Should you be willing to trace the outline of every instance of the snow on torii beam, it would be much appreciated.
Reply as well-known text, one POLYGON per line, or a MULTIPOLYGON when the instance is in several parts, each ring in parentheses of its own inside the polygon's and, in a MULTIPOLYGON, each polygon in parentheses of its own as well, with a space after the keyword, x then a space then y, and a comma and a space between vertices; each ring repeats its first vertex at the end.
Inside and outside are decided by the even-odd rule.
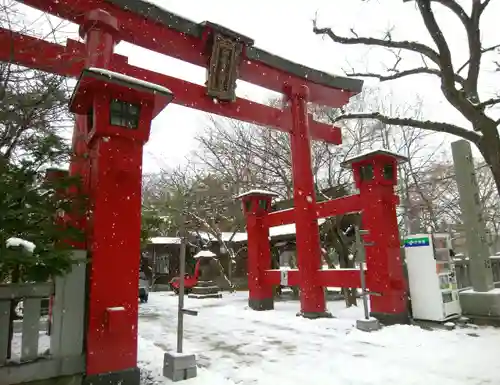
MULTIPOLYGON (((210 55, 206 50, 206 43, 202 38, 207 23, 195 23, 154 5, 142 1, 132 0, 22 0, 25 4, 81 25, 84 14, 93 9, 100 8, 109 12, 119 19, 121 39, 142 47, 206 68, 208 64, 210 55)), ((352 96, 362 89, 362 81, 335 76, 297 64, 250 46, 245 49, 239 67, 238 79, 278 92, 283 93, 284 84, 293 85, 308 85, 311 102, 332 107, 339 107, 346 104, 352 96)), ((176 93, 175 103, 213 113, 275 128, 285 132, 291 132, 291 122, 288 113, 240 98, 234 103, 226 103, 210 106, 203 87, 168 76, 127 65, 122 65, 114 69, 136 77, 163 85, 176 92, 172 83, 177 83, 183 90, 181 97, 176 93)), ((341 144, 340 130, 329 125, 313 121, 310 116, 311 135, 314 139, 336 144, 341 144)), ((3 56, 12 54, 4 48, 3 56)))
MULTIPOLYGON (((272 127, 283 132, 291 132, 291 118, 289 114, 279 109, 253 102, 243 98, 239 98, 233 103, 214 103, 211 99, 206 97, 205 87, 169 76, 151 71, 127 64, 127 58, 114 53, 112 64, 112 70, 166 87, 172 90, 175 96, 173 103, 207 112, 256 124, 272 127)), ((0 61, 16 63, 25 66, 64 76, 78 78, 84 67, 85 49, 82 43, 69 39, 66 46, 48 42, 32 37, 13 32, 0 27, 0 61), (39 53, 44 52, 41 58, 39 53)), ((317 122, 310 115, 309 119, 311 134, 314 139, 334 144, 341 144, 341 132, 337 127, 317 122)), ((155 116, 160 112, 156 111, 155 116)))
MULTIPOLYGON (((284 132, 290 132, 291 128, 290 116, 281 110, 250 101, 239 97, 236 102, 227 104, 213 103, 212 99, 206 97, 204 87, 196 84, 127 64, 127 58, 115 53, 112 63, 112 70, 142 79, 171 89, 175 96, 174 103, 203 111, 262 125, 269 126, 284 132)), ((69 39, 66 46, 47 42, 33 37, 23 35, 0 28, 0 61, 17 63, 24 66, 69 77, 78 78, 84 66, 85 51, 82 43, 69 39), (41 58, 39 53, 44 52, 41 58)), ((317 122, 310 117, 311 131, 314 138, 335 144, 339 144, 341 139, 338 130, 334 127, 317 122)), ((156 116, 159 111, 155 111, 156 116)))

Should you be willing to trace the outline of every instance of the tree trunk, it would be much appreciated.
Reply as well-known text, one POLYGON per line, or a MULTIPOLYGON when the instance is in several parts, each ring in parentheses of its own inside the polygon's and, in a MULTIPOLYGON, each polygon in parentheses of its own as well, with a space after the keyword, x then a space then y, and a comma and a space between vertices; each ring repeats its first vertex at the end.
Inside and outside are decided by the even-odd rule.
POLYGON ((215 258, 214 257, 211 261, 213 264, 216 271, 218 270, 218 274, 221 279, 222 277, 222 279, 230 292, 234 292, 234 285, 227 275, 224 267, 221 263, 219 259, 215 258))
MULTIPOLYGON (((355 288, 342 288, 342 292, 345 300, 346 306, 346 307, 357 306, 357 302, 356 293, 357 289, 355 288)), ((347 250, 347 253, 343 255, 339 255, 340 268, 343 269, 349 268, 353 268, 353 261, 349 260, 349 254, 347 250)))
POLYGON ((481 153, 485 161, 488 165, 492 173, 494 179, 498 194, 500 195, 500 137, 496 125, 492 125, 482 129, 483 137, 477 146, 481 153))
MULTIPOLYGON (((354 266, 354 260, 349 260, 349 248, 343 241, 343 240, 338 232, 343 230, 336 224, 331 230, 331 234, 335 245, 335 249, 338 255, 340 269, 353 268, 354 266)), ((357 306, 357 301, 356 296, 357 288, 340 288, 345 300, 346 307, 357 306)))

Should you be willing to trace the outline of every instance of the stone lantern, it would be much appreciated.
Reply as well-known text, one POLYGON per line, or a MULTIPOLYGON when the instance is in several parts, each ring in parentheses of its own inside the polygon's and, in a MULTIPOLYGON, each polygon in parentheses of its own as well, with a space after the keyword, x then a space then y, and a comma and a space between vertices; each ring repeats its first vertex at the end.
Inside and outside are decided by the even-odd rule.
POLYGON ((188 297, 193 298, 203 299, 210 298, 222 298, 219 288, 214 281, 215 276, 213 267, 215 260, 218 257, 214 253, 208 250, 202 250, 192 257, 197 260, 198 278, 198 283, 192 288, 192 292, 188 297))

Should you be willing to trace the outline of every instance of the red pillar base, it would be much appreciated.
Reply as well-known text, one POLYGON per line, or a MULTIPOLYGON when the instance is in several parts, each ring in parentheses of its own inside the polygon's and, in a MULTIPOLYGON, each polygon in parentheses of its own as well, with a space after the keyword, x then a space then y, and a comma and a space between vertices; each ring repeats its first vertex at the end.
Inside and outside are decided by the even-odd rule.
POLYGON ((112 384, 129 385, 140 385, 140 372, 139 368, 134 368, 126 370, 86 376, 83 380, 82 385, 108 385, 112 384))
POLYGON ((406 293, 399 293, 393 294, 385 293, 380 297, 371 297, 371 308, 375 310, 370 313, 371 316, 379 320, 379 322, 385 325, 404 324, 408 324, 410 320, 409 304, 406 298, 406 293))
POLYGON ((385 325, 408 324, 409 324, 410 320, 408 312, 402 313, 380 313, 372 312, 371 311, 370 316, 376 318, 381 324, 385 325))
POLYGON ((334 318, 332 314, 331 313, 327 311, 321 312, 304 312, 300 311, 302 312, 297 313, 297 316, 302 317, 307 319, 311 319, 330 318, 334 318))
POLYGON ((248 303, 249 307, 253 310, 260 311, 273 310, 274 308, 274 299, 275 298, 271 297, 270 298, 260 299, 255 299, 249 298, 248 303))

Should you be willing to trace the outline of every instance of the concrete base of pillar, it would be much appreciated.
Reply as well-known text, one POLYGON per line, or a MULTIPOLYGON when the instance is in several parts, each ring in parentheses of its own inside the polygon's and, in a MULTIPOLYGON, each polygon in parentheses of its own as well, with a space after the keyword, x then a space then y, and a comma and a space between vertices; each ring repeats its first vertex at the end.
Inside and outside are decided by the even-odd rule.
POLYGON ((196 358, 194 354, 178 353, 165 353, 164 356, 163 372, 163 376, 175 382, 190 379, 196 377, 197 373, 196 358))
POLYGON ((399 313, 384 313, 372 312, 371 311, 370 316, 378 320, 381 324, 386 325, 405 324, 409 324, 410 320, 409 315, 407 312, 399 313))
POLYGON ((379 321, 378 320, 374 318, 369 318, 371 319, 360 319, 356 321, 356 327, 357 329, 362 331, 369 332, 376 331, 381 329, 381 325, 379 321))
POLYGON ((140 372, 139 368, 132 368, 126 370, 115 372, 104 373, 95 375, 88 375, 83 378, 82 385, 107 385, 111 384, 132 385, 140 385, 140 372))
POLYGON ((189 293, 188 298, 199 299, 206 299, 213 298, 218 299, 222 298, 222 294, 220 293, 214 293, 212 294, 190 294, 189 293))
POLYGON ((253 310, 260 311, 273 310, 274 308, 274 299, 275 298, 271 297, 270 298, 262 299, 253 299, 249 298, 248 303, 249 307, 253 310))
POLYGON ((215 298, 222 298, 222 295, 219 291, 219 287, 215 285, 213 281, 199 281, 197 285, 193 287, 191 293, 187 296, 190 298, 200 299, 215 298))
POLYGON ((297 314, 298 317, 302 317, 308 319, 331 318, 334 318, 332 314, 331 313, 327 311, 323 312, 302 312, 302 311, 298 313, 297 314))
POLYGON ((472 317, 476 316, 483 317, 491 317, 493 318, 500 317, 500 289, 496 288, 488 292, 477 292, 470 290, 460 291, 459 296, 460 304, 464 315, 472 317))

